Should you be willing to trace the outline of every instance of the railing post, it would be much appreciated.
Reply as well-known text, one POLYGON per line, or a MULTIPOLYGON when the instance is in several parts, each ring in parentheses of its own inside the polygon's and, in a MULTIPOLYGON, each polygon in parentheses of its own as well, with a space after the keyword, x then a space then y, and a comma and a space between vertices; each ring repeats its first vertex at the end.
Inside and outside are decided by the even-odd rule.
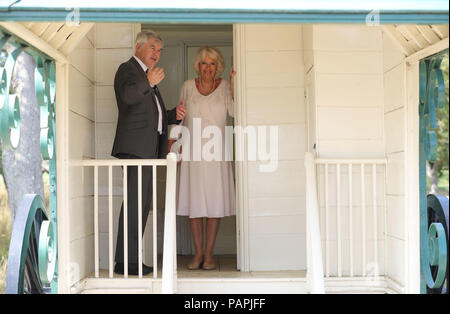
POLYGON ((161 292, 164 294, 172 294, 176 292, 177 273, 176 272, 177 267, 176 254, 176 182, 177 158, 175 153, 169 153, 167 156, 166 192, 165 207, 164 236, 163 258, 162 273, 162 287, 161 292))
POLYGON ((320 234, 319 209, 317 193, 315 163, 313 154, 308 151, 305 155, 306 181, 306 220, 307 224, 306 228, 307 236, 307 280, 311 293, 325 293, 324 286, 323 261, 322 258, 322 250, 320 234))

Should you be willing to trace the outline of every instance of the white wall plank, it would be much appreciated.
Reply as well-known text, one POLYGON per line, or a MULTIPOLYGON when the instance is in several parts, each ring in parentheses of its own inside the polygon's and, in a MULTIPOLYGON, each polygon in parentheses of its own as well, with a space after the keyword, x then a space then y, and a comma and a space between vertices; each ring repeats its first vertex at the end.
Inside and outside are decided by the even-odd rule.
POLYGON ((133 28, 133 24, 127 23, 96 23, 96 47, 99 48, 129 48, 134 47, 133 28))
POLYGON ((71 144, 69 147, 70 158, 73 159, 94 158, 95 154, 94 139, 94 123, 82 116, 71 111, 69 114, 69 122, 70 126, 69 135, 69 140, 71 144))
POLYGON ((310 109, 311 118, 316 112, 317 151, 320 157, 343 158, 341 157, 369 158, 384 156, 383 75, 383 52, 381 30, 377 27, 370 27, 363 25, 343 25, 313 25, 309 27, 304 35, 305 41, 312 46, 313 73, 309 74, 314 80, 313 97, 316 107, 310 109))
POLYGON ((404 85, 405 79, 405 64, 400 64, 384 74, 384 100, 385 104, 384 108, 385 112, 388 112, 405 106, 405 89, 404 85))
POLYGON ((293 269, 304 269, 306 264, 305 219, 303 215, 305 203, 305 174, 303 160, 307 144, 307 120, 304 96, 305 73, 303 49, 303 25, 293 25, 253 24, 244 26, 245 36, 245 73, 246 117, 248 125, 278 125, 278 164, 275 172, 261 172, 259 166, 266 162, 248 162, 249 223, 249 246, 250 270, 293 269))
POLYGON ((274 216, 278 215, 282 216, 302 214, 305 215, 305 207, 302 205, 305 204, 305 195, 299 195, 301 196, 283 197, 272 198, 270 197, 263 197, 253 198, 249 199, 249 216, 255 217, 258 216, 274 216))
MULTIPOLYGON (((94 44, 85 37, 71 53, 68 58, 70 64, 69 69, 69 160, 78 160, 95 158, 95 93, 94 82, 95 78, 94 71, 94 44)), ((69 191, 70 239, 70 281, 74 283, 82 279, 94 271, 94 240, 93 236, 94 230, 93 184, 94 180, 93 169, 83 169, 79 167, 69 167, 69 191)))
POLYGON ((250 221, 250 228, 252 231, 252 236, 257 236, 261 235, 266 236, 272 235, 276 236, 285 235, 289 236, 296 235, 305 235, 305 229, 301 227, 305 226, 305 215, 278 215, 276 216, 251 216, 250 221))
POLYGON ((71 87, 69 91, 69 102, 71 111, 80 115, 91 121, 95 121, 95 115, 94 111, 95 107, 94 90, 94 86, 92 82, 81 72, 77 69, 72 66, 69 66, 69 79, 71 87))
POLYGON ((384 32, 382 33, 383 43, 383 69, 385 72, 389 70, 398 65, 404 60, 405 56, 402 50, 399 48, 397 43, 393 42, 393 38, 384 32))
POLYGON ((272 124, 297 123, 306 123, 306 115, 304 103, 303 90, 302 88, 294 87, 278 87, 269 89, 265 87, 259 87, 257 88, 251 88, 247 90, 247 123, 253 125, 263 125, 268 123, 272 124), (271 117, 269 121, 268 117, 271 117))
POLYGON ((116 99, 114 90, 114 86, 97 86, 96 89, 96 123, 117 123, 118 113, 118 109, 116 103, 116 99))
POLYGON ((250 254, 250 268, 254 271, 283 270, 299 270, 306 269, 306 260, 304 255, 306 251, 306 240, 305 236, 299 235, 272 235, 251 235, 249 240, 251 249, 250 254))
POLYGON ((350 47, 351 51, 377 51, 381 52, 382 48, 381 41, 381 33, 379 27, 368 27, 365 25, 343 24, 318 24, 314 26, 314 50, 335 51, 348 51, 350 47))
POLYGON ((90 274, 93 274, 94 270, 94 236, 93 235, 72 241, 70 245, 71 259, 70 263, 67 268, 70 274, 68 275, 71 285, 76 283, 90 274))
MULTIPOLYGON (((405 231, 407 228, 405 225, 407 212, 406 211, 405 183, 409 174, 405 171, 406 160, 405 162, 406 136, 407 132, 406 127, 406 79, 405 75, 406 71, 404 61, 405 55, 386 33, 383 32, 383 59, 384 81, 385 143, 388 162, 387 168, 386 205, 387 251, 387 275, 401 285, 405 285, 405 268, 406 256, 405 231)), ((408 27, 411 36, 418 35, 412 28, 408 27)))
MULTIPOLYGON (((405 223, 405 198, 403 195, 397 196, 399 195, 387 195, 386 201, 387 203, 387 235, 400 239, 405 240, 405 232, 406 228, 405 223)), ((393 259, 392 263, 396 263, 393 259)))
POLYGON ((356 140, 371 139, 382 139, 383 135, 383 113, 381 108, 326 108, 318 107, 318 134, 320 139, 325 140, 352 139, 356 140))
POLYGON ((383 76, 380 74, 327 74, 317 73, 315 78, 317 86, 320 86, 320 90, 316 96, 316 103, 318 107, 326 106, 339 107, 382 107, 384 99, 382 91, 383 89, 383 76))
POLYGON ((96 138, 96 154, 98 159, 108 159, 113 158, 111 155, 117 124, 117 122, 113 122, 109 123, 96 123, 96 130, 97 133, 96 138))
POLYGON ((406 273, 406 269, 405 264, 407 261, 405 255, 406 250, 405 249, 405 241, 392 237, 388 237, 387 252, 388 256, 387 275, 394 280, 401 284, 405 284, 406 273))
POLYGON ((266 163, 264 162, 249 162, 248 168, 249 178, 248 188, 249 192, 249 198, 274 197, 272 198, 300 196, 305 194, 305 172, 303 162, 303 160, 296 160, 294 161, 279 161, 278 166, 275 172, 260 172, 259 166, 266 163), (268 182, 270 182, 270 187, 268 190, 268 182))
POLYGON ((71 223, 70 234, 71 232, 70 240, 72 241, 92 235, 94 232, 94 207, 93 196, 82 196, 70 200, 70 219, 71 223))
POLYGON ((319 73, 353 74, 382 74, 383 65, 382 58, 382 52, 359 52, 351 51, 351 47, 349 47, 349 51, 315 51, 314 62, 316 69, 319 73))
POLYGON ((246 28, 246 51, 275 51, 298 50, 303 49, 303 42, 301 29, 302 25, 296 24, 289 25, 283 24, 249 24, 246 28))
POLYGON ((397 152, 404 151, 406 143, 405 142, 405 111, 403 107, 385 114, 385 121, 386 143, 386 153, 392 153, 397 152))
POLYGON ((110 86, 113 85, 116 72, 120 64, 127 61, 133 56, 134 50, 130 48, 122 48, 118 49, 96 49, 96 80, 97 86, 102 86, 106 85, 110 86))
POLYGON ((75 68, 85 76, 92 82, 96 81, 95 80, 94 69, 95 71, 94 54, 94 48, 89 40, 85 37, 81 42, 79 46, 67 57, 72 66, 75 68))
POLYGON ((94 193, 94 173, 93 169, 88 168, 84 169, 82 167, 78 167, 70 166, 69 171, 70 182, 69 199, 71 199, 95 194, 94 193))
POLYGON ((392 195, 404 195, 405 187, 405 152, 400 152, 398 153, 388 154, 387 157, 388 161, 387 176, 387 194, 392 195))
POLYGON ((283 51, 277 52, 267 51, 261 52, 248 52, 246 59, 247 87, 271 87, 269 88, 278 87, 299 86, 303 86, 304 75, 303 56, 300 51, 283 51))

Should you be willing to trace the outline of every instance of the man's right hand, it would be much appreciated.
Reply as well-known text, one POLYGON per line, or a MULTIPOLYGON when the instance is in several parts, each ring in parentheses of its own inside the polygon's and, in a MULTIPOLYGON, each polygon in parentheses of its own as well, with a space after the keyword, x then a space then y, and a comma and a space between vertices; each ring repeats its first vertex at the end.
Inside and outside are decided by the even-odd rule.
POLYGON ((163 80, 165 76, 164 71, 162 68, 158 67, 154 68, 149 68, 147 75, 148 80, 151 85, 154 86, 158 84, 163 80))

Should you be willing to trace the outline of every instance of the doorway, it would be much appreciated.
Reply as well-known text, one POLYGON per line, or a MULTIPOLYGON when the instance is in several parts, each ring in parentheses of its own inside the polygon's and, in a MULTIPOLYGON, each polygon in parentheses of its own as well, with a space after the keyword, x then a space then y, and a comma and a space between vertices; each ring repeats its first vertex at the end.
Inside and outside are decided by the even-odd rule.
MULTIPOLYGON (((233 25, 195 25, 143 24, 140 29, 156 31, 163 39, 164 46, 158 66, 163 67, 165 74, 165 79, 158 85, 163 96, 167 109, 172 109, 178 104, 181 86, 187 80, 195 78, 197 75, 193 67, 198 48, 205 45, 213 46, 219 49, 224 57, 225 67, 222 78, 229 80, 229 74, 233 61, 233 25)), ((236 216, 222 217, 217 237, 214 251, 214 255, 236 260, 237 249, 236 216)), ((177 254, 183 256, 194 255, 194 250, 188 217, 177 216, 177 254)), ((158 211, 158 230, 163 230, 163 211, 158 211)), ((162 254, 162 233, 158 232, 158 254, 162 254)), ((158 199, 164 199, 163 195, 164 189, 158 187, 158 199)), ((228 116, 227 125, 233 125, 233 119, 228 116)), ((164 181, 164 173, 158 176, 158 182, 164 181)))

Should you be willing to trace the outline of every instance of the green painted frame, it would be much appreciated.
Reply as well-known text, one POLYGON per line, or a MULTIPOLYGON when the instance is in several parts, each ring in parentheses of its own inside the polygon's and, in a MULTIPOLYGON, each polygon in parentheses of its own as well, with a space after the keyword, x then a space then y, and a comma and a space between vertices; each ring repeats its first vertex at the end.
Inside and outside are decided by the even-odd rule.
POLYGON ((442 60, 445 54, 448 54, 448 49, 421 60, 419 64, 419 91, 420 95, 419 112, 419 121, 420 125, 419 138, 419 173, 420 179, 419 183, 420 193, 420 247, 421 269, 421 293, 426 293, 430 289, 440 289, 446 278, 448 269, 448 258, 447 254, 448 240, 448 236, 445 229, 449 227, 446 225, 445 218, 439 222, 429 221, 429 210, 436 211, 440 217, 446 202, 448 212, 448 200, 439 201, 439 196, 427 195, 427 186, 426 161, 435 162, 437 154, 437 139, 436 132, 438 125, 436 110, 444 108, 445 102, 445 88, 443 75, 440 68, 442 60), (435 268, 433 272, 431 267, 435 268))

